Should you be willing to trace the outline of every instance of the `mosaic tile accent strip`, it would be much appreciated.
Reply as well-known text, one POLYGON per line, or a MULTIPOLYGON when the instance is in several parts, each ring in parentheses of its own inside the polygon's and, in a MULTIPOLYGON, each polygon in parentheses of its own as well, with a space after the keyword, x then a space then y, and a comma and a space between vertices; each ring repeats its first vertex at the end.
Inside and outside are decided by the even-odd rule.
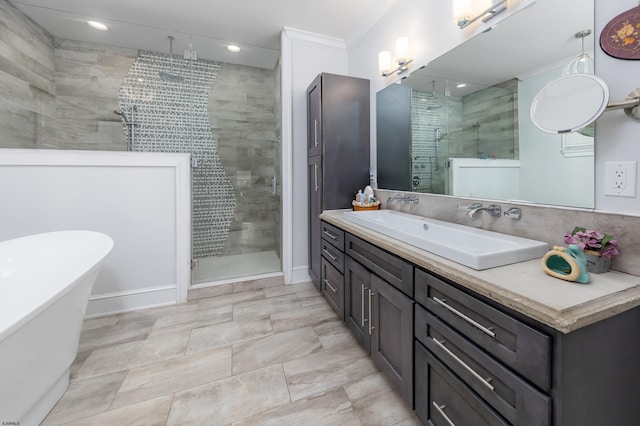
POLYGON ((192 170, 192 257, 199 258, 214 256, 220 253, 229 235, 230 225, 236 209, 236 198, 234 190, 218 155, 217 140, 212 132, 208 117, 208 97, 220 66, 218 62, 202 60, 193 61, 174 56, 152 52, 141 51, 138 57, 123 81, 118 97, 120 109, 130 121, 134 112, 133 126, 122 125, 126 137, 130 138, 130 128, 134 127, 135 135, 132 139, 132 150, 150 152, 190 152, 197 163, 192 170))

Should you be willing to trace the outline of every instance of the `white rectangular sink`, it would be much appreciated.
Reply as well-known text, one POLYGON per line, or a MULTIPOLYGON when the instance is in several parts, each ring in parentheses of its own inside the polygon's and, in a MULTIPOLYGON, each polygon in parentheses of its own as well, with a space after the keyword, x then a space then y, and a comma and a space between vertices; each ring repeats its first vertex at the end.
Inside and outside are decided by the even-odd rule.
POLYGON ((344 213, 344 219, 425 250, 474 269, 479 270, 540 258, 549 250, 548 244, 544 242, 518 237, 437 220, 389 210, 379 210, 375 211, 352 211, 344 213))

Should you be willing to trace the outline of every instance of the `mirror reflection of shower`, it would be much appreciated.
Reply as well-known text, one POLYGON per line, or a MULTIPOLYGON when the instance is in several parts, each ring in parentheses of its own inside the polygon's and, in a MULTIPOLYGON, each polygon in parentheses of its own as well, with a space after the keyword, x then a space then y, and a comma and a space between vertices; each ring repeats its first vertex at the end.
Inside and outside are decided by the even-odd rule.
POLYGON ((136 133, 135 129, 138 124, 136 120, 137 105, 132 105, 129 109, 129 117, 126 112, 121 110, 114 110, 113 112, 121 117, 124 125, 126 129, 127 145, 127 151, 134 151, 135 147, 136 137, 136 133))

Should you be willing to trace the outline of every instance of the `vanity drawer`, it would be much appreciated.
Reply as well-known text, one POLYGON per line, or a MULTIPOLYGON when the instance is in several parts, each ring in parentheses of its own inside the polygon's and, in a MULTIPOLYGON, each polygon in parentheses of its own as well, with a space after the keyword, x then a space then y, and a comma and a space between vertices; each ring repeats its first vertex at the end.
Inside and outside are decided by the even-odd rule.
POLYGON ((545 391, 549 391, 551 378, 551 338, 513 317, 452 286, 441 279, 416 268, 416 277, 415 300, 457 331, 545 391))
POLYGON ((345 237, 345 253, 374 273, 410 297, 413 297, 413 265, 408 262, 373 245, 359 238, 347 233, 345 237))
POLYGON ((443 426, 484 426, 509 425, 509 423, 498 414, 441 363, 416 340, 415 345, 415 409, 418 417, 424 425, 443 426))
POLYGON ((543 394, 536 389, 437 318, 422 307, 416 305, 415 320, 415 335, 432 353, 509 422, 516 425, 532 425, 547 426, 551 424, 551 398, 543 394))
POLYGON ((321 238, 328 242, 334 246, 340 251, 344 251, 345 239, 345 233, 343 230, 323 221, 321 223, 321 238))
POLYGON ((334 246, 326 241, 327 240, 321 239, 321 252, 323 259, 325 259, 335 267, 336 269, 342 273, 344 273, 344 252, 340 251, 334 246))
POLYGON ((344 320, 344 302, 345 298, 344 289, 344 275, 335 268, 324 258, 322 258, 321 266, 322 276, 322 292, 332 307, 338 314, 341 320, 344 320))

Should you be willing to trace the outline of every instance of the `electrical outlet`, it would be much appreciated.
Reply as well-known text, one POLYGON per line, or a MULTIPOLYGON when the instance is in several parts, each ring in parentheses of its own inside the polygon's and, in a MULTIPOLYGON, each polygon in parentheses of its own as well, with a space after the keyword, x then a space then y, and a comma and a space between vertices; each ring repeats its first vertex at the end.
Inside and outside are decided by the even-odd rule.
POLYGON ((619 162, 605 162, 605 178, 604 193, 605 195, 622 197, 636 197, 636 176, 637 162, 633 161, 624 161, 619 162))
POLYGON ((617 164, 614 170, 614 176, 613 187, 618 190, 622 190, 626 189, 626 175, 624 166, 620 164, 617 164))

